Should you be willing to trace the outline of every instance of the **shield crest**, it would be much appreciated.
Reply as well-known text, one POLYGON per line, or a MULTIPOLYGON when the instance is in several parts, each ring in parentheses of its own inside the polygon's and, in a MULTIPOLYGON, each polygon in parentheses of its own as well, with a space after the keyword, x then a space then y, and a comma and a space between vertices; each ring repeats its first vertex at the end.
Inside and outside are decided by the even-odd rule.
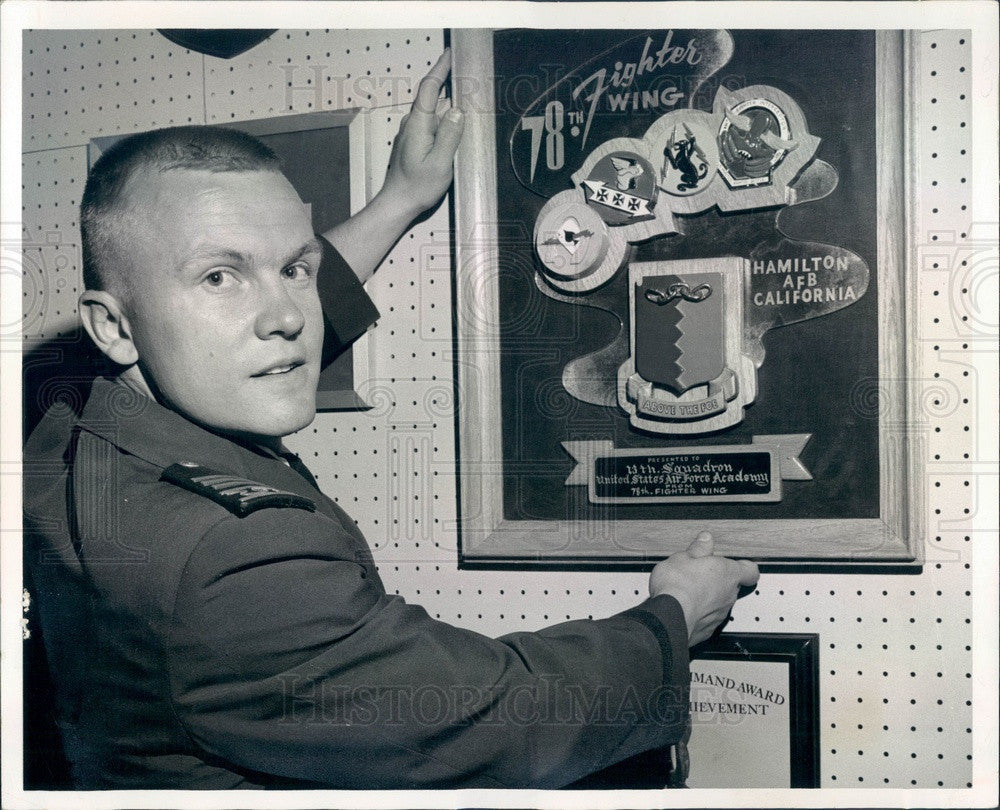
POLYGON ((678 274, 646 276, 637 283, 634 290, 635 370, 645 380, 664 387, 679 395, 695 386, 705 384, 718 378, 725 369, 725 295, 723 279, 721 273, 699 272, 678 274))

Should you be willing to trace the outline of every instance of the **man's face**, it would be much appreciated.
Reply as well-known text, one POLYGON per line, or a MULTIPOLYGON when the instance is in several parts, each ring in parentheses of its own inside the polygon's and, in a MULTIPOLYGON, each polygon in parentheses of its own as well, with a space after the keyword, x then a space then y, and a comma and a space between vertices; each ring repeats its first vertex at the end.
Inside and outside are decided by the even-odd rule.
POLYGON ((305 207, 288 181, 276 171, 219 172, 179 169, 134 178, 124 225, 133 236, 126 245, 132 289, 126 307, 143 377, 163 403, 210 429, 260 438, 283 436, 307 426, 314 416, 324 326, 315 280, 322 256, 305 207))

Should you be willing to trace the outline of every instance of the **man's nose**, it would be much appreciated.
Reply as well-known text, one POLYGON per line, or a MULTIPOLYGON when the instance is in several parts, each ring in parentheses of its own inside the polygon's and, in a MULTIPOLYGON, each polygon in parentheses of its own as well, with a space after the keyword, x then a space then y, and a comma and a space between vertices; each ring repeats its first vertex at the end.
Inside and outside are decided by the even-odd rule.
POLYGON ((255 329, 258 339, 270 339, 275 337, 294 338, 301 332, 305 324, 305 315, 284 284, 279 280, 261 287, 259 309, 255 323, 255 329))

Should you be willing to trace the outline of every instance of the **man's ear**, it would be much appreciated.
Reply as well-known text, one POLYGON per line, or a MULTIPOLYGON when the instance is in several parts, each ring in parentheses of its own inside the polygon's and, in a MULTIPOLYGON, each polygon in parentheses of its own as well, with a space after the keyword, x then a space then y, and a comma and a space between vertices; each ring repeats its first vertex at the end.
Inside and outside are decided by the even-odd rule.
POLYGON ((79 310, 84 327, 98 348, 115 363, 124 366, 132 366, 138 361, 138 352, 133 342, 131 326, 120 301, 116 296, 106 291, 94 290, 85 290, 79 298, 79 310))

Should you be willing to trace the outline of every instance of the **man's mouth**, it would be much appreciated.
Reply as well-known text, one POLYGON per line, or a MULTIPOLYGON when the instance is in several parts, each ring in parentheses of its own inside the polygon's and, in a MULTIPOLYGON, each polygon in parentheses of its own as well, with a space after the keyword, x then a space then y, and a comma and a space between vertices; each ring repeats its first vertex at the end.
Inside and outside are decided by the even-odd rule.
POLYGON ((262 371, 252 375, 252 377, 263 377, 279 375, 288 373, 303 365, 303 361, 293 361, 293 362, 272 366, 262 371))

